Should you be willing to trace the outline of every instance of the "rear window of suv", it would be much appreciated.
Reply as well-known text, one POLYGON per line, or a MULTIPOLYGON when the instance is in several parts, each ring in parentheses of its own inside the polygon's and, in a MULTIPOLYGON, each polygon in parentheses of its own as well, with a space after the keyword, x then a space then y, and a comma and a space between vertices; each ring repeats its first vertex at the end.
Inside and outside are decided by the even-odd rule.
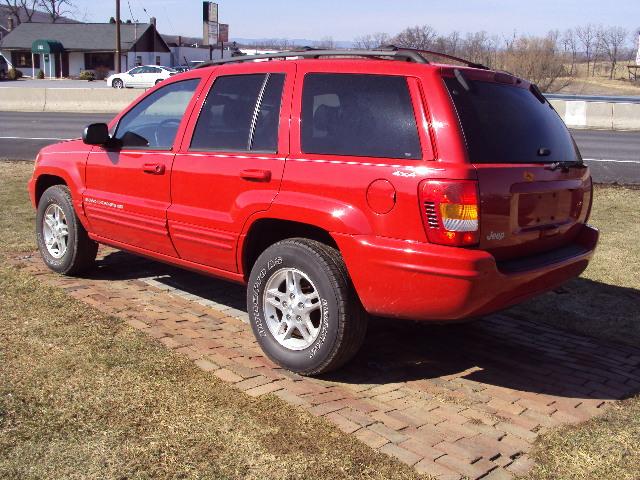
POLYGON ((456 78, 445 78, 444 81, 454 103, 464 134, 471 163, 537 163, 578 161, 578 153, 570 134, 560 117, 550 106, 548 102, 542 103, 530 90, 509 85, 491 82, 466 80, 470 90, 465 89, 456 78))
POLYGON ((327 154, 351 156, 411 159, 421 159, 421 149, 415 117, 407 82, 405 77, 358 74, 329 74, 320 73, 306 75, 303 92, 301 141, 303 153, 327 154))

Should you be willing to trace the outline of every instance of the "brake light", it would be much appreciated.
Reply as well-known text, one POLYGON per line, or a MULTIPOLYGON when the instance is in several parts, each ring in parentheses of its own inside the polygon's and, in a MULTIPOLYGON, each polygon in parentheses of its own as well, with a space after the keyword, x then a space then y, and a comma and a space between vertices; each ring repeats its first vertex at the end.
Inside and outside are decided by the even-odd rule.
POLYGON ((425 180, 420 187, 420 199, 424 224, 428 239, 432 243, 454 246, 471 246, 479 243, 479 215, 478 186, 476 181, 470 180, 425 180))

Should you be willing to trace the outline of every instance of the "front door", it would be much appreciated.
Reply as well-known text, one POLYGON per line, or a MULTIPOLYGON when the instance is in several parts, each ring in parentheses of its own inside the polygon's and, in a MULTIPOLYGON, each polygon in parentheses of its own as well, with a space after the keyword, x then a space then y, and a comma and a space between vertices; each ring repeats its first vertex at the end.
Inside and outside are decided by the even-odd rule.
POLYGON ((289 147, 289 134, 290 102, 295 76, 295 64, 284 62, 274 64, 266 63, 240 64, 225 68, 224 73, 213 78, 198 118, 194 115, 187 130, 194 135, 186 135, 174 161, 172 176, 172 204, 168 212, 169 229, 175 246, 181 258, 230 272, 237 272, 236 251, 239 236, 246 221, 253 213, 268 209, 278 192, 289 147))
POLYGON ((168 234, 166 219, 166 212, 170 202, 170 176, 174 153, 174 144, 182 133, 188 117, 184 111, 190 112, 195 102, 195 94, 201 78, 192 78, 169 84, 145 97, 120 118, 113 136, 122 145, 118 148, 95 147, 88 158, 86 172, 86 190, 84 196, 84 208, 91 225, 92 232, 106 239, 165 255, 176 256, 168 234))

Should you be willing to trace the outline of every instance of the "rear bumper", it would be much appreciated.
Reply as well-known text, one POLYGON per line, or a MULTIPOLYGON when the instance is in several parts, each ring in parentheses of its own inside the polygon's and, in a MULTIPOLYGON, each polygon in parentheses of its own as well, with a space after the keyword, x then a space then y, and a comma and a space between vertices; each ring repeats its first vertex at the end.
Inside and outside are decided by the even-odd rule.
POLYGON ((598 230, 585 225, 572 245, 560 250, 505 264, 498 264, 492 255, 484 251, 450 247, 371 236, 357 236, 334 234, 358 294, 366 310, 373 315, 419 320, 460 320, 485 314, 507 307, 554 288, 583 272, 595 250, 598 239, 598 230))

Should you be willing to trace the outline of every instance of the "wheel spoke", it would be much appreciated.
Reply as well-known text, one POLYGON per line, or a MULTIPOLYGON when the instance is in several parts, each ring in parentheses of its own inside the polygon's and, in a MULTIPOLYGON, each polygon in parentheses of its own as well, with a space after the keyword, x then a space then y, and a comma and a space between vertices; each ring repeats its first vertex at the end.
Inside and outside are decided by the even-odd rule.
POLYGON ((302 324, 298 325, 296 325, 296 328, 302 336, 304 340, 308 342, 311 338, 312 336, 312 331, 310 331, 306 325, 302 324))
POLYGON ((46 215, 44 219, 45 224, 50 228, 53 229, 53 228, 55 224, 55 220, 53 216, 54 215, 48 214, 50 215, 46 215))
POLYGON ((287 291, 290 293, 294 293, 294 294, 299 292, 298 281, 297 274, 295 271, 291 270, 286 272, 286 279, 287 291))
POLYGON ((271 289, 266 292, 266 302, 272 305, 282 312, 283 310, 282 304, 280 298, 283 294, 279 290, 275 289, 271 289))

